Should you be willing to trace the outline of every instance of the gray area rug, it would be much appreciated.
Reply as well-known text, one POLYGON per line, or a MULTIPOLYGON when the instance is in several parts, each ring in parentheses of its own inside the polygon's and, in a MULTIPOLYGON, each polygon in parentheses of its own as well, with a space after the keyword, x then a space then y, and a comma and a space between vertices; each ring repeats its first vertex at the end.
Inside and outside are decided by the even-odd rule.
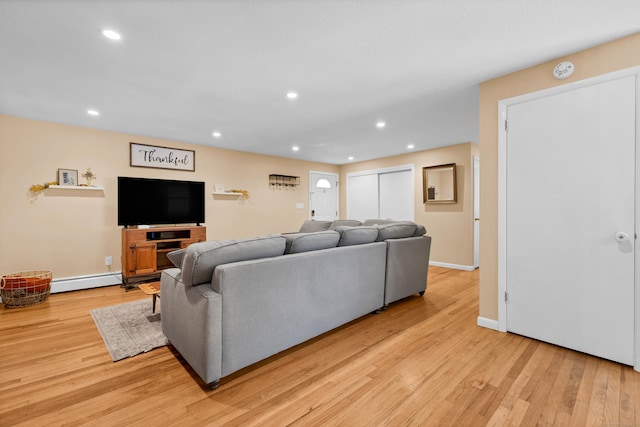
POLYGON ((152 313, 152 302, 150 297, 142 300, 91 310, 91 314, 112 359, 116 361, 142 353, 168 344, 168 339, 162 334, 161 316, 159 308, 160 304, 156 307, 156 314, 152 313))

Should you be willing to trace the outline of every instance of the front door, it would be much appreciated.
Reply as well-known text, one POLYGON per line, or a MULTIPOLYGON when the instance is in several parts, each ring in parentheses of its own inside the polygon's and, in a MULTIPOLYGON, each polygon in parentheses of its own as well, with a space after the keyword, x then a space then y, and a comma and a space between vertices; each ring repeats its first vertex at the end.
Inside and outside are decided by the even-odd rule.
POLYGON ((337 174, 314 172, 310 172, 310 187, 309 191, 310 197, 310 219, 314 219, 320 221, 330 221, 338 219, 338 191, 337 186, 338 178, 337 174))
POLYGON ((634 308, 635 184, 636 76, 627 76, 508 106, 507 113, 506 154, 506 324, 509 331, 626 364, 634 365, 634 308))

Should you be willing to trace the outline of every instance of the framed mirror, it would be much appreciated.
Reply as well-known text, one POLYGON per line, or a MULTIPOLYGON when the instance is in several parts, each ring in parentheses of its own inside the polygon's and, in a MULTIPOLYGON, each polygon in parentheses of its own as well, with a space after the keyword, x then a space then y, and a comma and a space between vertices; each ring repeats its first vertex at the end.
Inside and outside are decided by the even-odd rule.
POLYGON ((423 203, 428 204, 457 203, 456 163, 439 165, 427 167, 423 167, 423 203))

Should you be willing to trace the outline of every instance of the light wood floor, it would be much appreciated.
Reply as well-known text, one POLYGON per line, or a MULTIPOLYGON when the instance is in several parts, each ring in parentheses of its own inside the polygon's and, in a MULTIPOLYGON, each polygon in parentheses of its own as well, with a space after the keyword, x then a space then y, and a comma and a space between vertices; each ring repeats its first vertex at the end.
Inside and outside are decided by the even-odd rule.
POLYGON ((114 287, 52 295, 46 303, 20 310, 0 308, 0 426, 30 425, 141 425, 380 426, 476 426, 495 425, 640 426, 640 374, 628 367, 515 335, 498 332, 476 326, 478 311, 478 272, 467 272, 431 267, 429 288, 423 298, 417 296, 398 302, 380 314, 368 316, 223 379, 218 390, 210 392, 170 346, 115 363, 111 360, 88 311, 93 308, 148 298, 138 289, 127 292, 114 287))

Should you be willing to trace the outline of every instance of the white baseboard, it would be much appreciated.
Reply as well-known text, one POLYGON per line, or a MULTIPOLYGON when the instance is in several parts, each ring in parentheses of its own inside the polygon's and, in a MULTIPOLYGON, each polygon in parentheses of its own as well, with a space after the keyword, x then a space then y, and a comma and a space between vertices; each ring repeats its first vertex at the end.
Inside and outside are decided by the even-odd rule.
POLYGON ((497 331, 498 329, 498 321, 478 316, 477 321, 477 325, 483 327, 490 329, 492 329, 497 331))
POLYGON ((468 271, 472 271, 475 269, 474 266, 470 265, 460 265, 456 264, 446 263, 435 261, 431 261, 430 260, 429 265, 446 268, 461 270, 468 271))
POLYGON ((53 279, 51 285, 51 293, 57 293, 77 290, 94 288, 120 284, 122 283, 121 273, 118 272, 114 273, 109 273, 65 278, 53 279))

